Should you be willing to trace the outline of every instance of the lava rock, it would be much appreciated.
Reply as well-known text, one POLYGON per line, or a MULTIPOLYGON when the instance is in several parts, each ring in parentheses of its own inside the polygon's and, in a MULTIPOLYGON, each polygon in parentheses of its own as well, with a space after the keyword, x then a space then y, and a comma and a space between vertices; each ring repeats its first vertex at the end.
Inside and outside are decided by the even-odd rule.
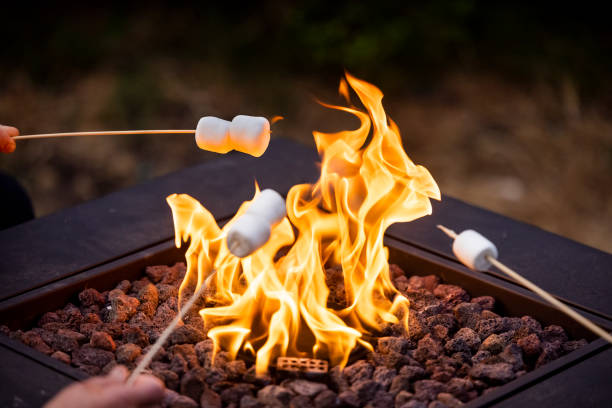
POLYGON ((484 381, 491 384, 504 384, 515 378, 515 373, 511 364, 505 363, 488 364, 480 363, 473 366, 469 373, 471 378, 484 381))
POLYGON ((433 291, 434 295, 450 305, 453 306, 463 302, 470 302, 470 297, 464 289, 460 287, 455 285, 443 284, 438 284, 433 291))
POLYGON ((182 356, 188 364, 189 369, 200 366, 198 358, 195 351, 195 347, 191 344, 180 344, 178 345, 174 345, 170 350, 172 354, 178 354, 182 356))
POLYGON ((169 336, 168 340, 169 344, 177 344, 190 343, 194 344, 204 340, 206 338, 202 330, 199 330, 194 327, 190 325, 185 325, 178 328, 169 336))
POLYGON ((542 331, 539 336, 542 342, 555 343, 553 342, 565 343, 568 339, 567 335, 565 331, 562 327, 555 325, 546 326, 542 331))
POLYGON ((292 398, 289 404, 289 408, 312 408, 314 407, 313 403, 309 397, 303 395, 299 395, 292 398))
MULTIPOLYGON (((29 331, 22 334, 20 338, 21 341, 28 346, 33 348, 38 351, 44 354, 49 355, 53 353, 53 349, 41 338, 41 336, 33 331, 29 331)), ((61 349, 65 352, 66 350, 61 349)), ((68 350, 69 352, 73 350, 68 350)), ((75 345, 78 347, 78 344, 75 345)))
POLYGON ((132 326, 126 328, 123 333, 123 343, 132 343, 137 345, 141 347, 146 347, 149 343, 149 339, 147 334, 141 329, 137 327, 132 326))
POLYGON ((399 375, 395 376, 392 380, 388 391, 392 394, 397 394, 401 392, 410 390, 411 380, 408 375, 399 375))
POLYGON ((133 362, 141 355, 142 351, 141 347, 135 344, 131 343, 127 343, 119 346, 116 351, 116 357, 117 361, 121 364, 129 364, 133 362))
POLYGON ((582 340, 570 341, 566 342, 562 344, 562 349, 564 353, 569 353, 587 345, 589 343, 584 339, 580 339, 582 340))
POLYGON ((114 360, 115 360, 115 356, 112 352, 105 350, 98 349, 86 344, 76 350, 72 354, 72 361, 75 365, 80 366, 93 366, 97 367, 101 369, 107 364, 114 360))
POLYGON ((349 389, 350 387, 348 377, 344 374, 344 370, 338 366, 335 366, 329 370, 329 374, 330 382, 332 386, 336 391, 340 393, 349 389))
POLYGON ((315 408, 334 408, 337 404, 337 394, 329 389, 325 389, 316 396, 313 401, 315 408))
POLYGON ((180 384, 180 393, 187 396, 196 401, 199 401, 205 388, 206 374, 207 376, 206 370, 200 367, 196 367, 186 372, 182 378, 180 384))
POLYGON ((514 371, 518 371, 524 368, 524 365, 521 348, 515 343, 512 343, 505 347, 504 351, 498 355, 498 356, 501 361, 512 365, 514 371))
POLYGON ((369 402, 379 390, 382 390, 382 385, 372 380, 365 379, 363 380, 359 380, 351 385, 351 390, 355 392, 359 398, 360 401, 365 402, 369 402))
POLYGON ((484 340, 492 334, 497 334, 505 332, 510 330, 509 323, 506 319, 499 317, 495 318, 484 318, 479 321, 477 331, 481 339, 484 340))
POLYGON ((344 374, 348 379, 350 384, 363 380, 371 379, 374 369, 374 367, 364 360, 359 360, 353 364, 344 368, 344 374))
POLYGON ((551 343, 545 342, 542 345, 542 350, 535 364, 536 369, 537 368, 554 360, 561 356, 562 351, 561 348, 561 344, 558 342, 551 343))
POLYGON ((90 340, 90 345, 104 350, 112 351, 116 351, 116 345, 114 341, 110 335, 105 332, 97 331, 92 333, 90 340))
POLYGON ((383 390, 387 390, 391 384, 393 379, 397 374, 397 370, 393 369, 383 366, 379 366, 374 369, 372 379, 381 385, 383 390))
POLYGON ((421 362, 431 359, 435 359, 442 351, 442 346, 439 341, 435 340, 428 334, 418 342, 417 347, 414 354, 415 359, 421 362))
POLYGON ((241 400, 244 396, 252 396, 252 392, 255 387, 251 384, 243 383, 238 383, 222 391, 220 396, 224 404, 228 404, 232 403, 239 404, 241 400))
MULTIPOLYGON (((248 395, 244 395, 240 401, 240 408, 263 408, 263 406, 255 397, 248 395)), ((209 407, 203 401, 201 404, 202 407, 209 407)), ((216 406, 213 407, 217 408, 216 406)), ((220 404, 219 407, 221 406, 220 404)))
POLYGON ((471 303, 473 303, 478 304, 483 310, 487 310, 492 311, 494 308, 495 304, 495 300, 493 297, 489 296, 482 296, 471 299, 471 303))
POLYGON ((538 336, 534 333, 533 333, 521 338, 516 342, 526 356, 533 356, 539 354, 541 351, 541 342, 538 336))
POLYGON ((395 397, 395 407, 402 407, 407 403, 412 400, 414 396, 411 392, 404 390, 400 391, 399 391, 395 397))
POLYGON ((166 284, 162 284, 160 283, 156 285, 156 286, 158 293, 158 302, 164 302, 170 298, 178 298, 178 290, 175 286, 166 284))
POLYGON ((288 405, 293 395, 289 390, 280 386, 276 385, 269 385, 258 391, 257 398, 262 404, 280 408, 288 405))
POLYGON ((501 352, 504 348, 506 344, 505 339, 501 336, 497 334, 492 334, 483 341, 480 349, 488 352, 491 354, 497 354, 501 352))
POLYGON ((432 380, 421 380, 414 383, 415 398, 422 401, 429 401, 434 400, 439 393, 446 391, 445 385, 438 381, 432 380))
POLYGON ((71 362, 71 358, 68 354, 61 351, 56 351, 51 354, 51 357, 63 362, 64 363, 69 365, 71 362))
POLYGON ((321 392, 327 389, 325 385, 321 383, 304 380, 299 379, 289 382, 284 386, 294 392, 295 394, 302 395, 312 398, 321 392))
POLYGON ((125 322, 136 313, 140 302, 136 298, 128 296, 119 289, 110 290, 108 297, 110 302, 110 312, 108 315, 109 322, 125 322))
POLYGON ((247 371, 246 363, 242 360, 234 360, 226 364, 225 369, 226 375, 227 373, 228 380, 237 381, 241 379, 247 371))
POLYGON ((472 381, 466 378, 453 378, 446 384, 447 392, 453 395, 464 403, 476 397, 477 393, 474 389, 474 385, 472 381))
POLYGON ((428 408, 428 406, 423 402, 419 400, 415 399, 412 399, 405 404, 406 405, 401 406, 401 408, 428 408))
POLYGON ((479 322, 481 318, 482 306, 478 303, 470 303, 464 302, 459 304, 453 308, 453 313, 458 322, 460 326, 470 328, 474 330, 477 330, 479 322))
POLYGON ((72 330, 66 329, 59 329, 57 332, 52 345, 54 349, 62 351, 68 353, 70 353, 78 349, 80 343, 86 340, 86 337, 82 334, 78 332, 72 330))
POLYGON ((341 406, 345 407, 356 408, 361 406, 361 402, 358 395, 354 391, 350 390, 342 391, 338 396, 338 400, 341 406))
POLYGON ((470 353, 476 351, 480 347, 481 343, 480 338, 476 332, 470 328, 464 327, 459 330, 455 335, 452 340, 448 341, 445 346, 446 351, 450 353, 465 352, 470 353))
POLYGON ((386 408, 390 407, 394 405, 394 396, 391 394, 383 390, 379 390, 376 394, 373 399, 368 402, 365 407, 368 408, 386 408))
POLYGON ((426 325, 427 325, 430 331, 436 326, 439 325, 443 326, 447 329, 449 333, 454 333, 457 328, 457 321, 453 315, 448 313, 438 314, 425 318, 426 325))
POLYGON ((410 343, 407 339, 400 337, 380 337, 377 342, 377 349, 379 353, 387 354, 391 352, 404 353, 409 349, 410 343))

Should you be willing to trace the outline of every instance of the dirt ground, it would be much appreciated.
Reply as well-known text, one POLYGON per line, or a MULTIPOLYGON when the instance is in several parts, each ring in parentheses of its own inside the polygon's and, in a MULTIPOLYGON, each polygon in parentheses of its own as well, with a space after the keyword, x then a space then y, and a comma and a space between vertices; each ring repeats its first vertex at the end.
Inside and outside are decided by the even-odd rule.
MULTIPOLYGON (((518 87, 494 77, 456 74, 448 76, 434 88, 424 92, 393 86, 391 90, 369 78, 385 92, 385 109, 401 128, 406 152, 415 162, 428 168, 444 193, 612 253, 612 121, 601 107, 582 105, 579 90, 568 80, 555 86, 518 87)), ((223 67, 201 66, 194 70, 160 61, 145 76, 119 77, 108 71, 100 71, 75 79, 60 89, 35 86, 26 76, 16 76, 3 81, 8 86, 0 95, 0 122, 20 127, 22 133, 139 128, 192 128, 201 115, 215 115, 229 119, 237 114, 282 115, 285 119, 274 126, 274 137, 287 137, 313 146, 311 130, 331 131, 355 126, 355 120, 316 105, 313 96, 334 103, 342 102, 336 94, 337 82, 304 80, 279 76, 274 82, 238 80, 225 74, 223 67)), ((170 136, 120 136, 19 142, 15 154, 0 157, 0 169, 17 177, 31 195, 38 217, 199 162, 216 159, 214 154, 199 151, 189 135, 170 136)))

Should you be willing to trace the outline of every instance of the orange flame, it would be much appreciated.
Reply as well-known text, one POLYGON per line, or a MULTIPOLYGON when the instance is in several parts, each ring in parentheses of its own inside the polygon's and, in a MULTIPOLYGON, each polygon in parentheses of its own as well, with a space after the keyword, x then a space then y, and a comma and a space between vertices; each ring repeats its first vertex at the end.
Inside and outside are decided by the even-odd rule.
MULTIPOLYGON (((293 186, 287 196, 287 217, 273 228, 268 242, 248 257, 240 259, 230 253, 225 243, 226 234, 233 223, 246 209, 250 202, 244 202, 232 220, 221 229, 210 212, 188 195, 170 195, 167 200, 173 211, 177 246, 191 239, 186 255, 188 268, 181 289, 193 285, 196 291, 204 280, 216 269, 206 300, 216 306, 203 308, 200 313, 217 350, 225 349, 233 359, 239 352, 255 354, 257 374, 263 374, 278 356, 309 357, 327 359, 333 365, 344 366, 357 343, 372 350, 364 335, 376 335, 386 324, 401 323, 407 328, 409 301, 394 288, 389 275, 388 252, 383 243, 384 232, 393 223, 410 221, 431 213, 430 198, 440 199, 439 189, 427 169, 413 163, 403 151, 399 129, 385 114, 382 104, 383 94, 378 88, 347 73, 346 79, 366 108, 367 113, 351 107, 323 105, 356 115, 362 124, 357 129, 330 133, 312 132, 322 160, 320 180, 314 185, 306 184, 293 186), (326 281, 326 266, 341 266, 344 278, 346 307, 337 310, 327 307, 329 291, 326 281), (284 256, 279 250, 290 247, 284 256)), ((348 87, 340 86, 348 99, 348 87)))

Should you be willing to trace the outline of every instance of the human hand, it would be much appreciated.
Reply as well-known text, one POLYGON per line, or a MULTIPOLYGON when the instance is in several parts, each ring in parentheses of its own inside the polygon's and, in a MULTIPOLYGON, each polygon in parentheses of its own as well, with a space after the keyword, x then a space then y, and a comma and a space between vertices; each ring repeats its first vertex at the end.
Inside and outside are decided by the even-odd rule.
POLYGON ((129 373, 125 367, 117 366, 107 375, 103 377, 94 377, 79 383, 75 383, 64 389, 45 405, 45 408, 103 408, 134 407, 161 402, 164 396, 164 387, 162 382, 156 377, 149 375, 142 375, 137 378, 133 385, 127 385, 125 381, 129 373))
POLYGON ((11 138, 20 134, 17 128, 9 126, 0 125, 0 152, 5 153, 11 153, 15 150, 16 146, 15 141, 11 138))

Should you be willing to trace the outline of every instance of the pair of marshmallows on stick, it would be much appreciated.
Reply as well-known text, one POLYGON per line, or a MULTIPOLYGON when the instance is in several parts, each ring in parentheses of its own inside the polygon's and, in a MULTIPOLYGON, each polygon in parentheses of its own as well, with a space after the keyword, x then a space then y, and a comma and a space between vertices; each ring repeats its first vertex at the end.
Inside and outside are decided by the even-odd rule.
POLYGON ((258 157, 262 155, 267 149, 270 139, 270 125, 267 119, 263 117, 257 117, 242 115, 237 115, 231 122, 226 120, 211 116, 202 117, 198 122, 195 133, 195 139, 199 148, 205 150, 224 154, 232 150, 236 150, 245 153, 258 157))

